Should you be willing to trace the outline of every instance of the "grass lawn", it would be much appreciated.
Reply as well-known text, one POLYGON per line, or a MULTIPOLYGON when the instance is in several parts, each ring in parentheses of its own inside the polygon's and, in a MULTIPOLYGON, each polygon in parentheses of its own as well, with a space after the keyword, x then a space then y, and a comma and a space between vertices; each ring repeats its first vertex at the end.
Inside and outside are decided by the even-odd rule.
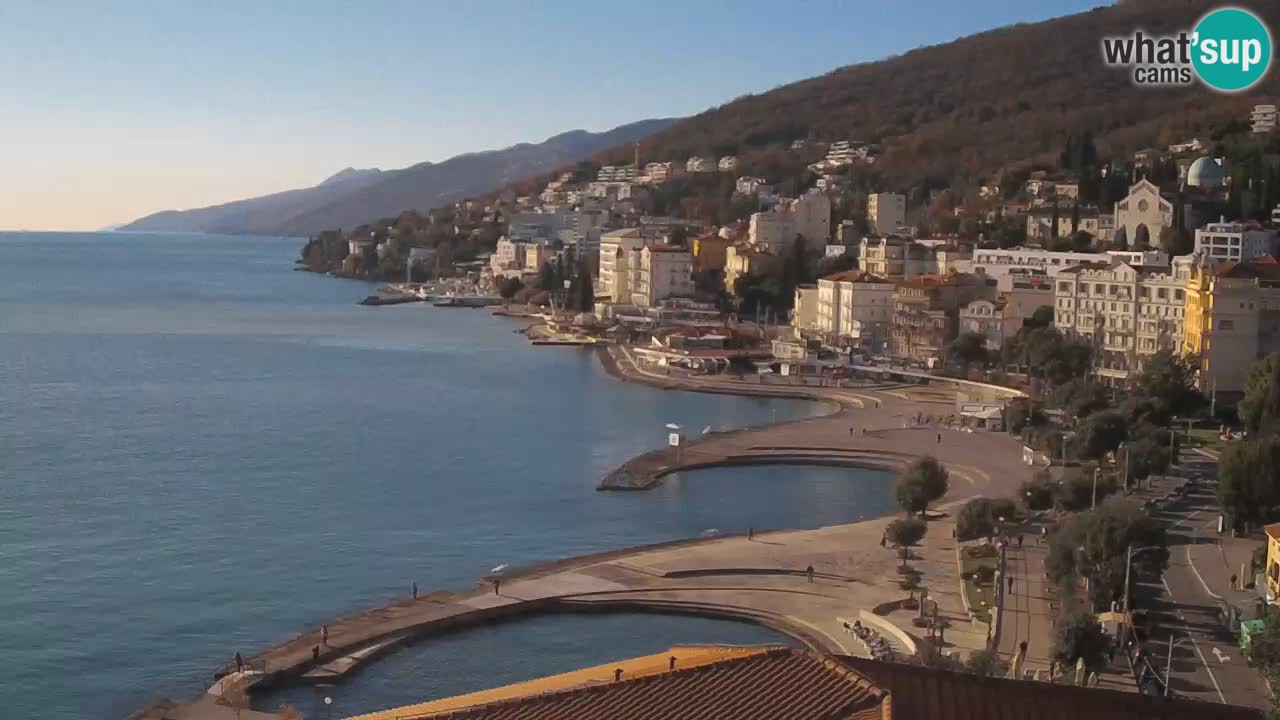
POLYGON ((1196 428, 1191 430, 1187 442, 1187 446, 1199 447, 1220 452, 1225 448, 1226 443, 1219 438, 1217 430, 1212 428, 1196 428))
POLYGON ((985 546, 974 546, 963 549, 961 553, 960 569, 965 596, 976 617, 982 622, 991 624, 991 609, 995 604, 995 590, 993 581, 981 582, 978 578, 981 568, 988 568, 993 572, 998 568, 999 560, 997 554, 983 555, 979 549, 985 546))

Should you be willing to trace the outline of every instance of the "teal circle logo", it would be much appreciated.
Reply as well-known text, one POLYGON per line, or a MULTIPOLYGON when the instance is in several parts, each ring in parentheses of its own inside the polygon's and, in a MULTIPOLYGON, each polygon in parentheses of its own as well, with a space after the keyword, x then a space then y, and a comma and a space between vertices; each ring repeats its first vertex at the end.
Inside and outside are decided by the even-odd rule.
POLYGON ((1271 62, 1272 44, 1269 31, 1259 18, 1249 11, 1237 8, 1221 8, 1203 17, 1195 28, 1192 43, 1192 63, 1200 79, 1210 87, 1225 92, 1235 92, 1247 89, 1258 83, 1266 73, 1271 62))

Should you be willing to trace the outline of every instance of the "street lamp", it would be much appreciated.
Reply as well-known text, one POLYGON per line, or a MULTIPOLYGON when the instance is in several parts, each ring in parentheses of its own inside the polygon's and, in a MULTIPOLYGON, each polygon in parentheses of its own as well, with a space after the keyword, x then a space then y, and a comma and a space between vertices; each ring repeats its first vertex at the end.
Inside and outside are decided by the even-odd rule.
POLYGON ((1129 478, 1129 469, 1130 447, 1128 442, 1121 442, 1118 447, 1118 450, 1123 450, 1124 452, 1123 488, 1127 491, 1129 486, 1128 482, 1129 478))
MULTIPOLYGON (((1164 548, 1157 546, 1146 546, 1135 549, 1131 544, 1127 547, 1126 556, 1126 563, 1122 611, 1125 623, 1121 628, 1126 628, 1131 625, 1129 618, 1130 576, 1132 560, 1133 556, 1139 553, 1150 550, 1159 550, 1164 548)), ((1122 635, 1120 644, 1123 648, 1125 639, 1122 635)))
POLYGON ((1169 643, 1164 684, 1164 696, 1168 697, 1170 684, 1172 655, 1174 647, 1181 645, 1183 642, 1193 640, 1190 636, 1180 638, 1176 641, 1171 633, 1169 643))

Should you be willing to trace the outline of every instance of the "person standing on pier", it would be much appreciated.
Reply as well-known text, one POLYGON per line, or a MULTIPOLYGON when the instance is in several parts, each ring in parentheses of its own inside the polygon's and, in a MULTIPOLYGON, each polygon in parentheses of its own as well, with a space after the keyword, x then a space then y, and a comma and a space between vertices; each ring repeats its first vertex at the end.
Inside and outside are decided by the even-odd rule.
POLYGON ((494 593, 495 595, 499 595, 500 585, 500 579, 496 577, 493 581, 494 593))
POLYGON ((322 625, 321 630, 321 645, 328 648, 328 637, 329 635, 327 625, 322 625))
POLYGON ((238 650, 234 656, 234 660, 236 664, 236 669, 237 673, 242 672, 243 666, 243 659, 241 654, 238 650))
POLYGON ((412 597, 415 601, 418 596, 418 586, 416 582, 412 582, 412 597))
POLYGON ((809 565, 806 570, 807 579, 809 583, 814 583, 814 567, 811 565, 809 565))

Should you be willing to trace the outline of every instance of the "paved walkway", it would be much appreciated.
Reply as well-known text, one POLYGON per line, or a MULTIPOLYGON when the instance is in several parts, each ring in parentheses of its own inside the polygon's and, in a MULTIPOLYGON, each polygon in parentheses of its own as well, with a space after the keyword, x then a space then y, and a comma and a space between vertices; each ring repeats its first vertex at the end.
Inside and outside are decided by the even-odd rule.
MULTIPOLYGON (((496 594, 488 583, 469 593, 440 592, 404 600, 329 622, 327 646, 318 626, 247 659, 250 666, 269 675, 299 676, 322 665, 328 679, 357 669, 373 645, 401 636, 419 638, 465 624, 494 622, 534 611, 610 606, 736 616, 777 627, 824 651, 865 656, 863 644, 844 630, 843 623, 871 610, 912 639, 914 612, 897 608, 908 592, 901 588, 896 553, 879 545, 889 517, 842 526, 680 542, 595 555, 546 564, 502 580, 496 594), (321 650, 318 663, 312 659, 315 647, 321 650), (811 565, 815 572, 811 582, 805 571, 811 565)), ((698 443, 698 450, 716 458, 763 453, 772 461, 797 458, 806 462, 855 453, 902 459, 932 453, 953 471, 953 483, 945 502, 952 506, 974 495, 1010 496, 1033 472, 1021 462, 1021 444, 1006 434, 909 427, 916 415, 955 415, 954 395, 944 390, 897 385, 877 388, 800 390, 805 396, 839 401, 841 409, 833 415, 774 426, 713 435, 698 443)), ((966 653, 986 646, 987 627, 970 621, 961 599, 951 520, 931 520, 928 535, 911 562, 948 625, 945 649, 966 653)), ((663 377, 661 383, 713 392, 742 392, 736 381, 663 377)), ((218 716, 206 697, 184 706, 201 720, 218 716)), ((778 394, 797 395, 797 388, 777 388, 778 394)))

